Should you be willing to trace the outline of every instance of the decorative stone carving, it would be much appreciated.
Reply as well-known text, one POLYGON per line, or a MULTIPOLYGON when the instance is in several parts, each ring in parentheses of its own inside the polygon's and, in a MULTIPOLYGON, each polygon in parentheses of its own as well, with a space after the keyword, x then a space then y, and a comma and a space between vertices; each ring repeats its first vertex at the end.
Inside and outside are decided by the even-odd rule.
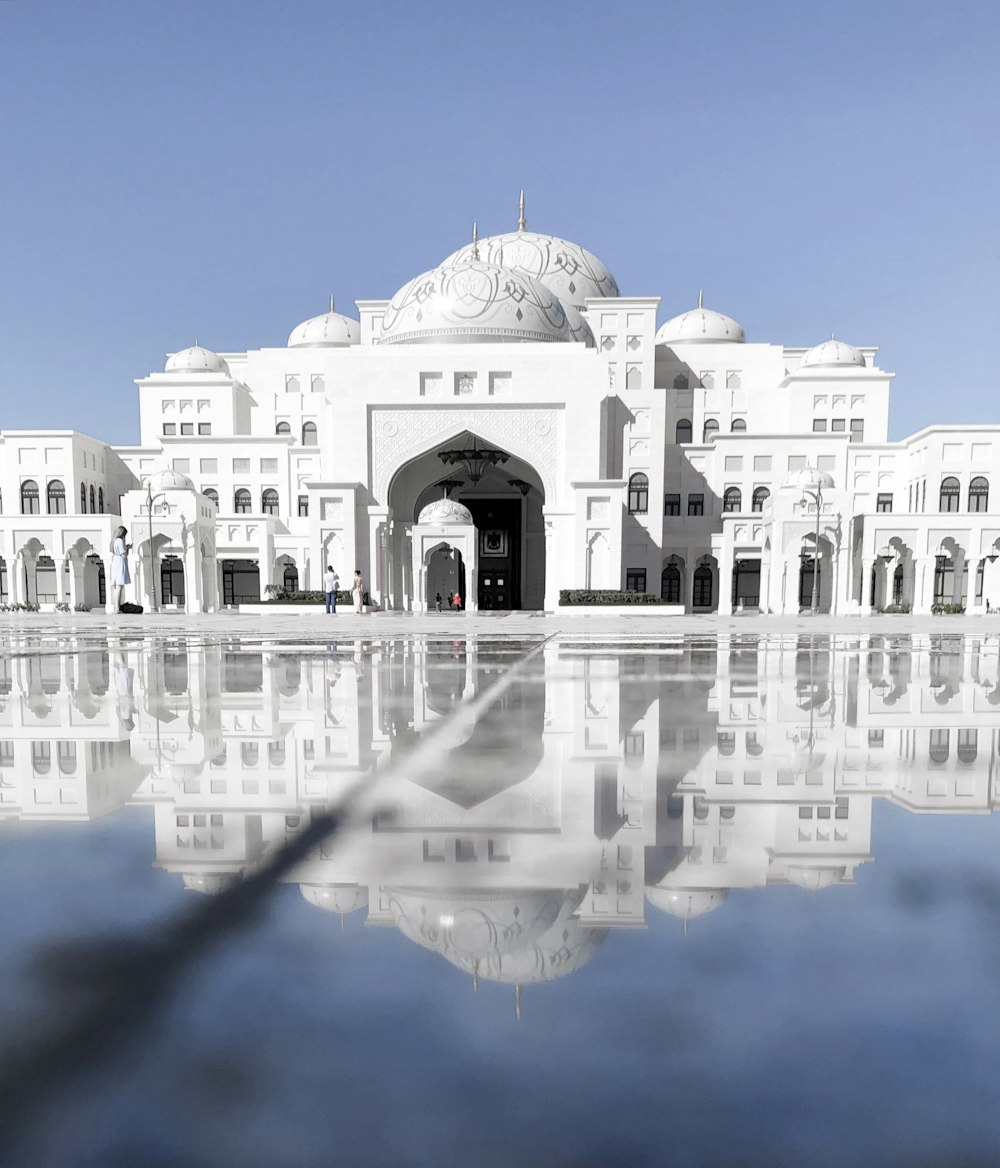
POLYGON ((458 502, 449 498, 434 501, 423 508, 420 512, 418 518, 418 524, 425 525, 458 525, 469 526, 473 525, 473 518, 470 510, 458 502))

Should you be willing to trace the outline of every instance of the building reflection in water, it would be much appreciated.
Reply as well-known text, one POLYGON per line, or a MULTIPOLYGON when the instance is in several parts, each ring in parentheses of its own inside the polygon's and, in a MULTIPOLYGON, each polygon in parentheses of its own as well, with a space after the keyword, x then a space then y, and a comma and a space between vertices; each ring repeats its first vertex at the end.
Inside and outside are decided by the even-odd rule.
MULTIPOLYGON (((993 810, 1000 686, 996 637, 763 638, 734 636, 622 647, 569 640, 547 646, 481 718, 444 737, 439 764, 430 774, 392 782, 369 825, 331 840, 295 872, 301 893, 315 908, 334 915, 363 914, 368 925, 393 927, 472 977, 522 985, 563 976, 589 963, 614 929, 643 926, 651 912, 689 921, 722 906, 731 890, 793 884, 812 892, 852 882, 858 867, 872 859, 872 806, 887 799, 914 813, 984 814, 993 810)), ((107 643, 13 636, 0 660, 0 812, 7 820, 90 820, 129 804, 152 806, 156 864, 196 892, 214 893, 264 862, 319 809, 338 803, 360 783, 377 783, 379 772, 511 668, 528 646, 480 640, 379 639, 317 646, 123 638, 107 643)))

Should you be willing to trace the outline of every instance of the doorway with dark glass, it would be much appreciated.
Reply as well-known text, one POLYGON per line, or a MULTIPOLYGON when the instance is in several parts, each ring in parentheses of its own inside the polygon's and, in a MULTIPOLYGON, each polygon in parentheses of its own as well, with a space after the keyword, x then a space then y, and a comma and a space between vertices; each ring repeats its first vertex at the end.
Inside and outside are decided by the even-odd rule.
POLYGON ((520 498, 514 499, 495 498, 479 499, 467 494, 460 499, 471 511, 477 532, 478 550, 478 606, 480 610, 495 611, 519 609, 521 605, 520 570, 522 502, 520 498))

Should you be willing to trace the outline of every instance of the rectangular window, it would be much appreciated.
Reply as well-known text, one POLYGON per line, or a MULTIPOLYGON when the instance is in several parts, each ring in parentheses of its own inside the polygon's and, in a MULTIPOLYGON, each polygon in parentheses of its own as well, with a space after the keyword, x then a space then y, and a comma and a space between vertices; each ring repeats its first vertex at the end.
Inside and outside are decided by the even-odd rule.
POLYGON ((868 745, 869 749, 880 749, 884 747, 884 730, 880 729, 870 729, 868 732, 868 745))
POLYGON ((189 422, 180 423, 180 432, 182 436, 193 436, 194 432, 194 424, 189 422))
POLYGON ((664 514, 667 516, 680 516, 680 493, 671 493, 664 496, 664 514))
POLYGON ((726 456, 724 462, 725 472, 737 472, 742 471, 742 465, 743 461, 742 456, 726 456))
POLYGON ((200 460, 200 472, 203 474, 216 474, 218 471, 218 460, 213 458, 205 458, 200 460))
POLYGON ((635 592, 646 592, 646 573, 645 569, 627 569, 626 574, 626 591, 635 592))
POLYGON ((263 474, 275 474, 278 470, 278 460, 273 458, 262 458, 260 461, 260 472, 263 474))
POLYGON ((876 511, 882 513, 891 513, 893 509, 893 493, 879 493, 877 496, 876 511))
POLYGON ((172 460, 172 469, 179 472, 186 474, 190 472, 190 459, 182 458, 172 460))
POLYGON ((827 419, 823 418, 814 418, 812 428, 814 433, 823 433, 827 431, 827 419))
POLYGON ((315 374, 311 376, 311 391, 314 393, 320 393, 325 392, 325 377, 320 374, 315 374))
POLYGON ((162 432, 164 436, 172 436, 176 435, 176 423, 163 423, 162 432))
POLYGON ((819 455, 816 460, 816 466, 818 470, 833 471, 836 467, 836 455, 819 455))
POLYGON ((704 516, 704 493, 689 493, 687 512, 688 516, 704 516))
POLYGON ((831 423, 831 431, 835 433, 842 433, 846 431, 846 419, 840 418, 834 418, 831 423))
POLYGON ((246 474, 250 473, 250 459, 246 458, 234 458, 232 461, 232 469, 234 474, 246 474))
POLYGON ((806 457, 803 455, 790 455, 787 459, 787 471, 793 471, 803 469, 806 464, 806 457))
POLYGON ((308 517, 309 511, 309 500, 308 495, 299 495, 297 512, 299 517, 308 517))
POLYGON ((198 423, 198 436, 210 436, 212 431, 211 428, 211 423, 201 422, 203 423, 198 423))
POLYGON ((767 455, 755 455, 754 460, 753 467, 755 471, 771 471, 771 456, 767 455))
POLYGON ((850 422, 851 442, 863 442, 864 438, 864 419, 858 418, 852 418, 850 422))

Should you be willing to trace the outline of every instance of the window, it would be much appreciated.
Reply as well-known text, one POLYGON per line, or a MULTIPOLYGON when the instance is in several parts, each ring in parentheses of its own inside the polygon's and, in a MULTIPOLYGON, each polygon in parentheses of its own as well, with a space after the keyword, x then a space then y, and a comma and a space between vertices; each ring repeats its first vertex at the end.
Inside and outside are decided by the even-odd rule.
POLYGON ((827 431, 827 419, 823 418, 814 418, 812 428, 814 433, 823 433, 827 431))
POLYGON ((676 604, 681 602, 681 575, 679 569, 674 565, 667 565, 663 570, 661 576, 661 599, 669 603, 676 604))
POLYGON ((275 474, 278 470, 278 460, 271 458, 262 458, 260 461, 260 472, 263 474, 275 474))
POLYGON ((629 514, 646 514, 648 510, 648 488, 649 484, 648 477, 643 473, 637 473, 630 476, 628 488, 628 508, 629 514))
POLYGON ((690 420, 686 419, 681 419, 676 423, 675 434, 675 440, 676 444, 690 444, 692 441, 692 424, 690 420))
POLYGON ((742 418, 733 418, 731 425, 731 433, 741 433, 746 432, 747 428, 746 420, 742 418))
POLYGON ((81 482, 80 491, 80 512, 85 514, 87 510, 87 504, 86 485, 81 482))
POLYGON ((297 567, 294 563, 288 563, 284 568, 282 581, 284 589, 288 591, 298 591, 299 579, 297 567))
POLYGON ((317 427, 315 422, 308 421, 303 424, 302 429, 302 446, 314 446, 318 445, 318 436, 317 427))
POLYGON ((939 511, 949 513, 958 512, 959 508, 960 492, 959 480, 955 477, 949 476, 942 480, 939 495, 939 511))
POLYGON ((89 489, 90 513, 96 513, 96 498, 95 489, 92 484, 89 489))
POLYGON ((234 458, 232 461, 232 469, 234 474, 250 474, 250 458, 234 458))
POLYGON ((742 497, 740 489, 735 487, 730 487, 725 490, 723 498, 723 512, 739 512, 742 508, 742 497))
POLYGON ((29 479, 22 482, 20 491, 21 497, 21 514, 36 515, 40 513, 39 492, 37 482, 29 479))
POLYGON ((756 471, 771 471, 772 467, 772 463, 771 456, 767 455, 754 455, 753 468, 756 471))
POLYGON ((851 442, 864 442, 864 419, 851 418, 850 423, 850 438, 851 442))
POLYGON ((275 516, 278 514, 279 506, 279 499, 278 492, 272 488, 268 488, 262 492, 261 501, 261 509, 264 514, 275 516))
POLYGON ((687 390, 689 387, 689 379, 687 375, 688 374, 680 373, 675 376, 673 383, 673 388, 676 390, 687 390))
POLYGON ((846 431, 846 420, 842 418, 836 418, 831 420, 831 431, 837 433, 841 433, 846 431))
POLYGON ((277 423, 275 431, 276 435, 283 436, 291 435, 291 427, 289 422, 285 421, 282 421, 277 423))
POLYGON ((200 460, 199 469, 202 474, 218 474, 218 460, 213 458, 204 458, 200 460))
POLYGON ((180 432, 182 436, 193 436, 194 432, 194 424, 189 422, 180 424, 180 432))
POLYGON ((970 481, 968 495, 968 512, 979 513, 986 512, 988 508, 989 487, 988 480, 982 476, 977 476, 970 481))
POLYGON ((308 495, 299 495, 297 502, 297 513, 299 517, 308 517, 309 513, 309 500, 308 495))
POLYGON ((950 731, 945 729, 932 729, 929 734, 929 754, 930 762, 937 765, 947 762, 950 752, 950 731))
POLYGON ((198 436, 210 436, 212 431, 211 428, 211 423, 203 422, 198 424, 198 436))
POLYGON ((174 436, 177 432, 176 423, 164 423, 162 427, 162 432, 164 436, 174 436))
POLYGON ((646 592, 646 573, 645 569, 627 569, 626 574, 626 591, 635 592, 646 592))
POLYGON ((960 729, 957 733, 957 755, 960 763, 970 764, 976 760, 978 751, 978 731, 974 729, 960 729))
POLYGON ((234 497, 234 512, 237 514, 249 514, 251 511, 251 496, 249 490, 242 488, 236 491, 234 497))
POLYGON ((217 490, 210 487, 204 489, 202 493, 212 502, 217 512, 219 508, 219 498, 217 490))
POLYGON ((190 472, 190 459, 185 458, 183 459, 172 459, 172 469, 179 472, 186 474, 190 472))
POLYGON ((98 513, 102 514, 105 512, 104 497, 103 487, 98 489, 98 513))
POLYGON ((707 389, 711 389, 715 387, 715 376, 714 371, 709 370, 707 371, 702 371, 699 379, 703 388, 707 389))
POLYGON ((670 493, 664 495, 664 514, 667 516, 680 516, 680 493, 670 493))
POLYGON ((893 495, 890 491, 877 494, 876 507, 876 511, 880 513, 891 513, 893 509, 893 495))
POLYGON ((726 386, 730 389, 737 389, 741 388, 741 374, 737 371, 728 371, 726 378, 726 386))
POLYGON ((707 443, 712 440, 719 430, 719 423, 717 419, 713 418, 707 418, 704 424, 703 433, 703 442, 707 443))
POLYGON ((713 578, 711 568, 707 565, 701 565, 696 569, 693 579, 692 606, 696 608, 711 608, 713 604, 713 578))
POLYGON ((806 466, 806 455, 789 455, 787 458, 787 469, 789 472, 802 469, 806 466))
POLYGON ((704 493, 689 493, 687 512, 688 516, 704 516, 704 493))
POLYGON ((47 510, 49 514, 66 514, 66 498, 65 487, 62 481, 58 480, 51 480, 47 486, 47 510))
POLYGON ((763 511, 764 502, 770 497, 770 492, 768 488, 762 486, 755 489, 752 498, 752 511, 759 512, 763 511))

